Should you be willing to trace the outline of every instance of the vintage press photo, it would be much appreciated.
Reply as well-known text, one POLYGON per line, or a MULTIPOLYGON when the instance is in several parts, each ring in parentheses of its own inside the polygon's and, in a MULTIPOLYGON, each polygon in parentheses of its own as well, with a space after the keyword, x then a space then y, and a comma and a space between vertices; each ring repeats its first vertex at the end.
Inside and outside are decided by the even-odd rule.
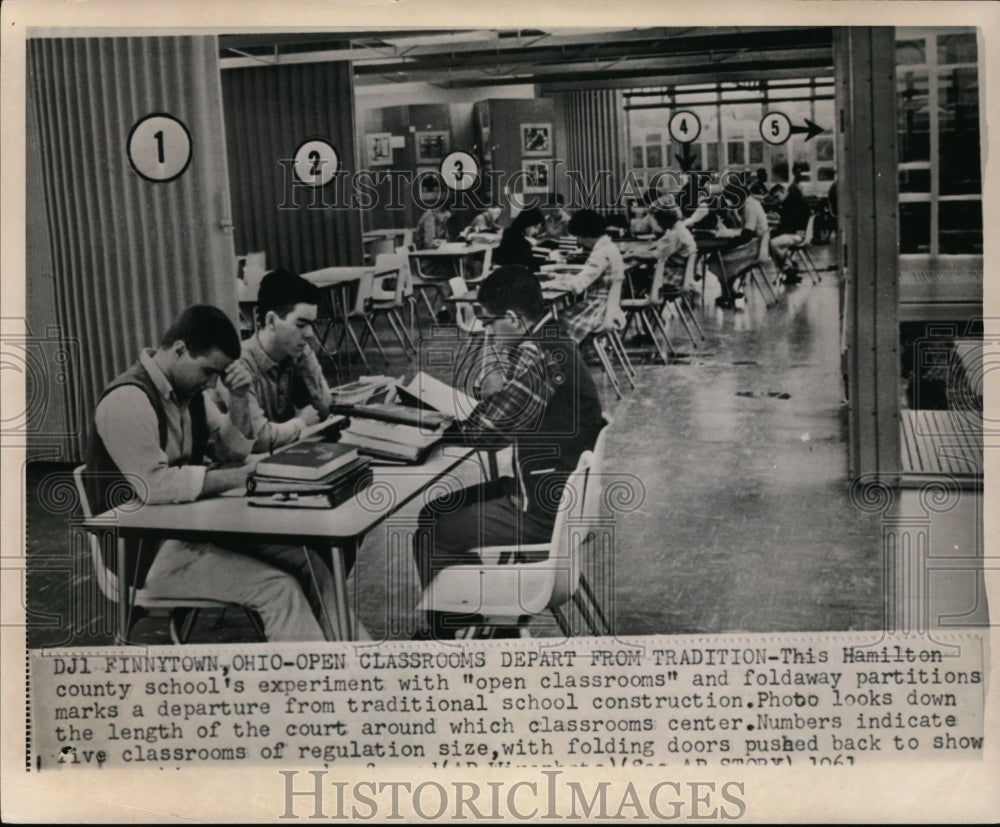
POLYGON ((994 113, 997 11, 976 4, 732 5, 683 10, 633 2, 612 12, 582 3, 481 13, 455 4, 148 4, 10 4, 3 6, 3 553, 3 818, 13 821, 295 820, 982 820, 997 815, 995 685, 991 680, 996 565, 986 479, 993 441, 990 369, 999 332, 990 289, 994 113), (338 486, 256 470, 249 491, 244 467, 311 433, 354 475, 338 486), (295 362, 293 385, 255 386, 255 399, 293 412, 266 433, 243 416, 247 383, 295 362), (276 276, 305 278, 283 302, 306 315, 297 331, 262 305, 276 276), (353 406, 384 402, 420 414, 391 432, 353 406), (98 408, 110 383, 125 370, 129 406, 124 414, 98 408), (209 327, 244 350, 241 370, 219 343, 196 344, 209 327), (491 507, 475 514, 460 492, 487 481, 491 507), (213 305, 194 324, 173 324, 190 305, 213 305), (332 405, 336 428, 310 427, 332 405))

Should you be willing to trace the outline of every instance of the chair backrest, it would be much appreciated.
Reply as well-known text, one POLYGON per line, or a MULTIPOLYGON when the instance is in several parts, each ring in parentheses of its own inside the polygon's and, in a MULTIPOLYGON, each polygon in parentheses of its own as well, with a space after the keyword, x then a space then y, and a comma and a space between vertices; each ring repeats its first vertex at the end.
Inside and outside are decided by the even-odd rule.
POLYGON ((401 256, 395 252, 391 253, 380 253, 376 258, 371 297, 374 302, 392 301, 397 306, 401 305, 407 280, 401 272, 404 266, 408 270, 407 256, 401 256))
POLYGON ((570 474, 563 489, 552 536, 549 558, 544 562, 527 565, 539 567, 549 566, 554 576, 552 594, 548 604, 550 608, 558 607, 569 600, 578 587, 583 566, 583 554, 589 532, 584 516, 584 505, 587 501, 587 489, 591 476, 593 452, 587 450, 581 454, 576 469, 570 474))
MULTIPOLYGON (((476 317, 471 302, 456 302, 454 306, 457 324, 462 331, 469 334, 479 333, 484 330, 482 324, 476 317)), ((449 288, 452 295, 461 295, 468 292, 468 285, 462 277, 455 276, 448 281, 449 288)))
POLYGON ((813 212, 809 217, 803 236, 804 239, 802 243, 804 247, 812 244, 814 231, 815 215, 813 212))
POLYGON ((353 308, 350 312, 352 316, 365 315, 369 312, 372 295, 374 280, 374 272, 366 269, 362 274, 359 280, 358 287, 353 308))
MULTIPOLYGON (((116 576, 106 568, 97 536, 92 532, 88 531, 91 559, 98 585, 104 596, 113 602, 118 602, 117 583, 116 576)), ((93 516, 82 477, 86 466, 80 465, 73 469, 73 479, 78 496, 83 516, 88 519, 93 516)))
POLYGON ((757 259, 758 263, 765 264, 770 261, 770 231, 767 231, 760 239, 760 245, 757 259))
POLYGON ((243 280, 246 285, 247 296, 252 300, 256 299, 260 283, 267 272, 266 267, 266 253, 264 251, 247 253, 244 259, 243 274, 243 280))

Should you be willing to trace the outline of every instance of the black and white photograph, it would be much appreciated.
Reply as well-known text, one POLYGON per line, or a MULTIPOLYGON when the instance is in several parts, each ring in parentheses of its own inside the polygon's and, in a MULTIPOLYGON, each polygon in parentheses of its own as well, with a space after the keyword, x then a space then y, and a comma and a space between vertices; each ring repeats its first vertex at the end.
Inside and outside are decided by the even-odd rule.
POLYGON ((450 136, 448 132, 436 131, 432 132, 416 132, 417 164, 431 164, 443 160, 450 150, 450 136))
POLYGON ((365 135, 365 142, 366 152, 365 161, 368 166, 382 166, 391 165, 393 158, 392 137, 390 133, 377 133, 365 135))
POLYGON ((550 190, 550 178, 549 173, 552 159, 542 159, 540 160, 522 160, 521 169, 523 176, 523 192, 535 194, 546 193, 550 190))
POLYGON ((552 123, 530 123, 521 125, 522 139, 522 155, 551 155, 553 151, 552 146, 552 123))
MULTIPOLYGON (((143 813, 129 783, 81 805, 85 820, 246 817, 308 818, 314 804, 324 817, 395 818, 397 804, 415 820, 538 818, 633 818, 810 819, 776 781, 748 782, 758 768, 814 767, 831 819, 986 819, 1000 804, 996 789, 937 810, 922 786, 906 801, 859 810, 837 793, 834 767, 890 783, 945 761, 954 779, 989 777, 997 749, 987 716, 997 566, 986 499, 992 369, 1000 337, 984 278, 993 195, 987 185, 996 12, 966 10, 940 25, 929 14, 730 25, 683 25, 662 15, 578 28, 526 10, 523 25, 440 25, 414 12, 289 23, 263 3, 261 21, 145 24, 131 13, 112 29, 82 11, 36 23, 17 2, 4 11, 4 112, 18 112, 3 148, 3 449, 5 650, 27 673, 4 677, 4 714, 26 732, 3 756, 31 789, 61 782, 84 791, 91 775, 161 779, 166 798, 143 813), (245 801, 231 789, 198 813, 180 789, 205 771, 239 768, 268 801, 245 801), (295 175, 307 140, 337 148, 337 171, 312 188, 295 175), (476 184, 461 189, 436 172, 448 152, 481 161, 489 138, 489 168, 462 169, 476 184), (690 145, 669 141, 670 116, 683 108, 708 125, 690 145), (414 782, 400 803, 377 787, 381 770, 414 782), (523 787, 487 788, 498 769, 523 771, 523 787), (450 784, 470 777, 477 805, 450 784)), ((71 820, 72 811, 53 807, 5 811, 5 820, 71 820)))

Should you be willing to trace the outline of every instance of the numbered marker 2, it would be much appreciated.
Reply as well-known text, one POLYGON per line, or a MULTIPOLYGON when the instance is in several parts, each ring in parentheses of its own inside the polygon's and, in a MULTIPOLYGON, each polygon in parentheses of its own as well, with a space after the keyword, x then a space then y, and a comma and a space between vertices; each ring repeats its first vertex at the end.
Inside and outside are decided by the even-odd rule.
POLYGON ((441 163, 440 172, 447 186, 451 189, 457 191, 463 191, 471 189, 477 182, 479 178, 479 166, 477 160, 470 153, 462 151, 455 151, 448 154, 441 163))
POLYGON ((788 117, 782 113, 778 112, 772 112, 765 115, 760 122, 760 133, 763 140, 772 145, 780 145, 785 143, 790 138, 792 126, 788 117))
POLYGON ((339 157, 335 148, 327 140, 320 138, 313 138, 302 143, 296 150, 294 157, 294 169, 296 177, 301 183, 311 186, 323 186, 331 180, 339 167, 339 157))
POLYGON ((696 114, 689 110, 679 110, 673 114, 669 122, 669 131, 672 139, 679 143, 690 143, 696 140, 700 134, 701 128, 700 120, 696 114))
POLYGON ((177 179, 187 168, 192 158, 192 139, 185 124, 173 116, 162 113, 153 113, 139 120, 129 132, 126 148, 129 163, 138 175, 151 182, 162 183, 177 179))

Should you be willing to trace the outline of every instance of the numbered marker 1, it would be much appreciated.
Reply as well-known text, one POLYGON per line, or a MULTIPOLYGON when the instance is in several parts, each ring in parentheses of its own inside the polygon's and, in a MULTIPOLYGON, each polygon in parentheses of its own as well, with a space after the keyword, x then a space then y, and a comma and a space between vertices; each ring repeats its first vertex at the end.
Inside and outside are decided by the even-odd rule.
POLYGON ((463 191, 471 189, 477 183, 479 176, 479 166, 477 160, 470 153, 462 151, 455 151, 448 154, 440 164, 440 172, 447 186, 454 191, 463 191))
POLYGON ((190 134, 185 124, 173 116, 162 113, 153 113, 139 120, 129 132, 126 149, 129 163, 138 175, 151 182, 162 183, 174 180, 186 170, 192 157, 192 142, 190 134))
POLYGON ((689 143, 695 141, 700 134, 701 128, 700 120, 696 114, 689 110, 679 110, 673 114, 669 122, 669 131, 672 139, 679 143, 689 143))
POLYGON ((765 115, 760 122, 760 133, 763 140, 772 145, 780 145, 785 143, 790 138, 792 126, 788 117, 782 113, 778 112, 772 112, 765 115))
POLYGON ((293 166, 296 177, 301 183, 311 186, 323 186, 331 180, 339 167, 339 157, 337 151, 327 140, 315 138, 304 142, 296 149, 293 166))

